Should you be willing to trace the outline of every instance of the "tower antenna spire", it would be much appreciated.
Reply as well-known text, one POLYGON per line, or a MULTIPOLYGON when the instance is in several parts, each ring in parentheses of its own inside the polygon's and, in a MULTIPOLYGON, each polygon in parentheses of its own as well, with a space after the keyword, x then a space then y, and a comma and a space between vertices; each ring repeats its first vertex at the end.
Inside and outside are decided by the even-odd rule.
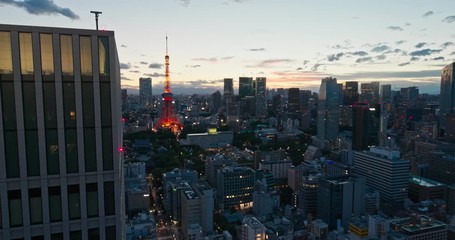
POLYGON ((92 11, 89 13, 95 14, 96 28, 97 31, 98 29, 98 18, 101 13, 102 15, 102 12, 100 11, 92 11))
POLYGON ((168 55, 168 37, 166 33, 166 55, 168 55))

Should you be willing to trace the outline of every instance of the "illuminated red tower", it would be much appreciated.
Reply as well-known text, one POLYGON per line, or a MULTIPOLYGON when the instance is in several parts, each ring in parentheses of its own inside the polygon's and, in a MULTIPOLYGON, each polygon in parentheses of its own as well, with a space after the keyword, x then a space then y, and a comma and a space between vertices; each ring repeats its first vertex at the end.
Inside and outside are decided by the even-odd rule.
POLYGON ((168 48, 167 35, 166 37, 166 45, 165 68, 165 82, 164 91, 162 95, 163 102, 161 116, 157 123, 157 128, 167 128, 171 130, 175 134, 179 133, 182 127, 182 125, 176 115, 174 109, 175 109, 174 104, 172 91, 170 86, 169 67, 169 61, 168 48))

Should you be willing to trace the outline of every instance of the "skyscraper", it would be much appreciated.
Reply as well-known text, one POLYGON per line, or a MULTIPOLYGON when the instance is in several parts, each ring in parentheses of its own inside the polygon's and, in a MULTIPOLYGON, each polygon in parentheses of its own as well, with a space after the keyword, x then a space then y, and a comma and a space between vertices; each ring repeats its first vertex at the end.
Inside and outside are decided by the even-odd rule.
POLYGON ((346 82, 345 82, 343 90, 343 105, 352 105, 357 102, 358 102, 359 93, 358 92, 358 82, 354 81, 348 81, 346 82))
POLYGON ((0 25, 0 84, 1 106, 0 129, 0 190, 1 220, 0 239, 98 239, 122 239, 124 222, 124 198, 123 179, 120 89, 120 69, 113 31, 101 31, 27 26, 0 25))
POLYGON ((253 83, 253 78, 249 77, 240 77, 239 80, 239 95, 242 99, 243 98, 247 96, 254 96, 253 83))
POLYGON ((225 78, 224 81, 224 97, 228 96, 227 95, 231 96, 234 95, 233 83, 233 79, 231 78, 225 78))
POLYGON ((318 217, 328 223, 330 229, 338 229, 338 220, 346 230, 349 223, 349 221, 353 215, 360 216, 364 213, 365 182, 365 178, 360 176, 350 175, 344 175, 340 176, 319 178, 318 199, 318 217))
POLYGON ((140 78, 139 81, 139 91, 140 103, 142 106, 146 106, 147 105, 152 104, 152 78, 148 77, 150 78, 140 78))
POLYGON ((440 111, 440 115, 442 116, 447 113, 452 112, 454 111, 455 107, 455 62, 453 62, 442 69, 441 76, 440 105, 439 107, 440 111))
POLYGON ((337 79, 329 77, 321 80, 321 84, 319 93, 318 104, 317 127, 317 134, 318 138, 323 139, 335 139, 338 133, 339 117, 339 88, 337 84, 337 79))
POLYGON ((355 164, 355 173, 366 178, 366 185, 380 192, 381 200, 388 202, 398 203, 403 201, 407 196, 408 192, 407 190, 409 182, 409 161, 400 158, 400 152, 396 150, 392 150, 384 148, 375 147, 371 147, 369 152, 355 152, 354 160, 355 164))
POLYGON ((255 93, 256 107, 256 118, 265 118, 267 115, 267 105, 266 86, 266 78, 264 77, 259 77, 255 79, 256 83, 255 85, 256 87, 255 93))
POLYGON ((300 120, 301 118, 301 113, 300 96, 300 92, 299 88, 289 88, 288 91, 288 117, 292 119, 296 119, 300 120))
POLYGON ((357 151, 368 150, 368 142, 369 138, 368 131, 370 116, 369 118, 370 112, 368 105, 356 105, 352 107, 352 126, 354 126, 352 130, 352 149, 357 151))

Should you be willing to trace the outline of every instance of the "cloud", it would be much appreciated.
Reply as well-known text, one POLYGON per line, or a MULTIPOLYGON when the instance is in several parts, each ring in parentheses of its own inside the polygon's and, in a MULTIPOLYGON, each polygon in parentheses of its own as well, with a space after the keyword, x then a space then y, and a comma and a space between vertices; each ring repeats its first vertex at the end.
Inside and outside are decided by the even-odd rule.
POLYGON ((394 42, 398 45, 400 45, 406 42, 405 40, 401 40, 394 42))
POLYGON ((451 23, 455 21, 455 16, 448 16, 442 20, 444 22, 451 23))
POLYGON ((395 31, 401 31, 405 30, 401 27, 397 26, 391 26, 387 27, 387 29, 395 31))
POLYGON ((309 60, 304 60, 303 63, 304 66, 310 62, 309 60))
POLYGON ((226 57, 222 57, 221 60, 229 60, 235 58, 232 56, 228 56, 226 57))
POLYGON ((148 65, 148 63, 144 61, 142 61, 138 63, 145 65, 148 65))
POLYGON ((421 42, 415 45, 416 48, 421 48, 427 45, 427 43, 423 42, 421 42))
POLYGON ((341 52, 336 54, 332 54, 328 56, 327 55, 327 60, 331 62, 333 61, 337 61, 341 59, 340 58, 345 54, 341 52))
POLYGON ((322 64, 318 63, 317 63, 312 66, 311 71, 316 72, 318 72, 319 68, 323 66, 322 64))
POLYGON ((383 54, 381 55, 379 55, 375 57, 377 60, 385 60, 387 56, 383 54))
POLYGON ((421 71, 388 71, 390 72, 385 71, 369 72, 370 71, 364 72, 359 72, 340 75, 341 79, 350 79, 354 80, 359 79, 391 79, 395 80, 399 78, 419 78, 436 77, 440 77, 440 70, 425 70, 421 71))
POLYGON ((197 68, 201 67, 201 65, 186 65, 187 68, 197 68))
POLYGON ((455 44, 452 42, 446 42, 442 44, 441 45, 442 48, 446 48, 450 46, 453 46, 455 44))
POLYGON ((210 58, 193 58, 194 61, 211 62, 217 62, 218 60, 218 58, 212 57, 210 58))
MULTIPOLYGON (((126 48, 127 48, 127 45, 123 44, 119 47, 126 48)), ((1 1, 2 0, 0 0, 0 1, 1 1)))
POLYGON ((450 55, 455 55, 455 51, 449 54, 450 55))
POLYGON ((427 17, 432 15, 435 13, 432 11, 428 11, 421 16, 423 17, 427 17))
POLYGON ((132 79, 122 76, 121 79, 121 80, 126 81, 132 81, 132 79))
POLYGON ((129 63, 120 63, 120 69, 130 69, 131 68, 131 64, 129 63))
POLYGON ((368 62, 372 60, 372 57, 361 57, 363 58, 358 58, 356 61, 356 63, 359 63, 368 62))
POLYGON ((410 53, 411 56, 427 56, 432 54, 433 53, 438 53, 442 51, 441 49, 424 49, 416 51, 410 53))
POLYGON ((349 54, 356 56, 361 56, 361 57, 369 55, 368 54, 368 53, 364 51, 358 51, 354 52, 350 52, 349 54))
POLYGON ((140 73, 140 71, 138 70, 132 70, 128 72, 135 73, 140 73))
POLYGON ((444 60, 446 59, 442 56, 438 56, 440 57, 436 57, 432 59, 433 61, 444 60))
POLYGON ((152 74, 150 73, 144 74, 145 76, 152 77, 165 77, 165 75, 164 74, 160 74, 156 72, 152 74))
POLYGON ((39 15, 61 15, 69 18, 73 20, 78 20, 80 17, 76 14, 69 8, 63 8, 57 5, 51 0, 26 0, 22 1, 10 0, 0 0, 0 3, 8 4, 16 7, 23 8, 30 14, 39 15))
POLYGON ((245 67, 255 67, 266 68, 270 68, 277 67, 277 65, 289 63, 294 62, 294 60, 290 59, 270 59, 262 61, 256 65, 250 65, 245 67))
POLYGON ((191 1, 189 0, 178 0, 182 6, 187 7, 190 5, 191 1))
POLYGON ((405 66, 410 64, 410 62, 404 62, 406 63, 401 63, 397 65, 399 66, 405 66))
POLYGON ((411 26, 411 23, 407 22, 406 21, 405 26, 411 26))
POLYGON ((152 63, 150 64, 149 64, 148 68, 157 69, 161 69, 163 65, 158 63, 152 63))
POLYGON ((253 49, 248 49, 248 51, 264 51, 267 49, 263 48, 251 48, 253 49))
POLYGON ((410 61, 417 61, 421 59, 418 57, 412 57, 411 56, 410 61))
POLYGON ((385 45, 380 45, 378 46, 377 46, 371 49, 372 52, 382 52, 390 49, 391 48, 385 45))
POLYGON ((299 71, 304 69, 300 67, 295 70, 299 71))

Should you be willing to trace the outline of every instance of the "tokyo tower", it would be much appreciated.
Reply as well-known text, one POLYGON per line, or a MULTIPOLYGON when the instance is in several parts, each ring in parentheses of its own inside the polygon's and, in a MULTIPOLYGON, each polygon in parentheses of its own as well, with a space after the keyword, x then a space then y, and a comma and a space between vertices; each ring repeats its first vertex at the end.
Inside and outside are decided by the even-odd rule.
POLYGON ((157 128, 166 128, 171 130, 174 134, 178 134, 182 129, 182 125, 179 120, 175 113, 175 109, 174 104, 172 91, 170 86, 169 67, 168 43, 168 39, 166 35, 166 45, 165 68, 165 80, 164 91, 162 97, 163 102, 161 115, 157 123, 157 128))

